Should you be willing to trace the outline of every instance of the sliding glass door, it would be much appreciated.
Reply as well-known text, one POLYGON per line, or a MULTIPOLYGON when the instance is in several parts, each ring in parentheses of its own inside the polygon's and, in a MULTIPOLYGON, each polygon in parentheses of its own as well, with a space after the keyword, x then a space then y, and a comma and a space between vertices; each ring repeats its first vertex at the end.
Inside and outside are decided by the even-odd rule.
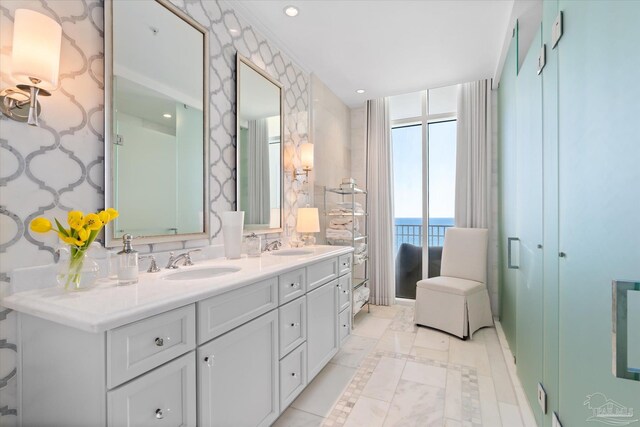
POLYGON ((415 284, 423 278, 438 276, 440 272, 440 263, 445 230, 454 224, 456 127, 455 110, 457 90, 455 86, 392 97, 391 102, 394 184, 396 280, 396 297, 401 298, 415 299, 415 284))

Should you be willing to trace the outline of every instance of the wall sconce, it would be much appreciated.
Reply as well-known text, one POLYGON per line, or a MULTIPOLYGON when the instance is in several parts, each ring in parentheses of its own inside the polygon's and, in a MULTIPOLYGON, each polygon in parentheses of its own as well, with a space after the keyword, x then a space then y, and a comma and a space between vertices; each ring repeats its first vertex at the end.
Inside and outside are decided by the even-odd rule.
POLYGON ((294 180, 300 176, 304 176, 305 178, 304 182, 307 182, 309 173, 313 168, 314 158, 314 148, 313 144, 307 142, 300 145, 300 153, 301 163, 302 169, 300 170, 294 168, 293 172, 293 176, 294 180))
POLYGON ((51 96, 50 90, 57 88, 59 69, 62 28, 57 22, 47 16, 28 9, 18 9, 15 13, 12 54, 11 75, 15 81, 19 83, 16 87, 7 88, 0 91, 0 110, 5 116, 20 122, 25 122, 33 126, 38 126, 38 117, 41 111, 41 106, 37 99, 38 96, 51 96))

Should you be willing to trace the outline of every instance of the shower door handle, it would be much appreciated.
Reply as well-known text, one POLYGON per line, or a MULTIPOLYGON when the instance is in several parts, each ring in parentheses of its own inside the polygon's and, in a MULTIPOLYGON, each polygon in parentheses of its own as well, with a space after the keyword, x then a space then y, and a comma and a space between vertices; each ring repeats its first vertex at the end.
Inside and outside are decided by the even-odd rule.
MULTIPOLYGON (((636 338, 635 342, 629 343, 629 328, 639 328, 638 322, 629 322, 629 317, 630 313, 636 313, 638 310, 629 310, 630 299, 629 297, 632 292, 640 292, 640 282, 618 281, 612 281, 612 340, 613 374, 617 377, 631 380, 640 381, 640 355, 636 354, 632 361, 629 360, 630 353, 629 349, 630 345, 635 348, 636 352, 640 352, 640 339, 636 338), (634 362, 639 366, 629 366, 634 362)), ((632 336, 640 337, 640 330, 638 333, 632 336)), ((634 295, 631 301, 638 301, 634 295)))
POLYGON ((513 263, 512 250, 512 243, 515 242, 519 242, 520 240, 519 238, 515 237, 510 237, 506 240, 508 240, 508 245, 507 250, 508 254, 508 268, 511 269, 519 269, 519 265, 514 265, 513 263))

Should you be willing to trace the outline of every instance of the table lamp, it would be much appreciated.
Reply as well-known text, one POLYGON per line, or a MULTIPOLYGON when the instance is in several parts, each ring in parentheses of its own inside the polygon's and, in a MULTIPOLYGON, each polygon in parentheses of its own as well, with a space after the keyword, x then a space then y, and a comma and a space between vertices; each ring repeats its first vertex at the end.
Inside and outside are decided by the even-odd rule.
POLYGON ((315 244, 316 240, 312 233, 320 233, 319 217, 318 208, 304 207, 306 208, 299 208, 298 212, 296 228, 296 232, 303 234, 302 240, 305 242, 305 245, 310 246, 315 244))

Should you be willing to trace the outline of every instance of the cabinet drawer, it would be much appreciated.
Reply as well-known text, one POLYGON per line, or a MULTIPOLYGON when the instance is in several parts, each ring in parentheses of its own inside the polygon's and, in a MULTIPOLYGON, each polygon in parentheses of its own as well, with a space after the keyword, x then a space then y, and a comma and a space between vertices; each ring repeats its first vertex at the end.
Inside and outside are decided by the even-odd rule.
POLYGON ((196 426, 196 377, 195 354, 191 352, 117 389, 108 392, 107 396, 108 416, 108 427, 143 427, 155 425, 182 427, 196 426))
POLYGON ((279 349, 281 358, 306 340, 306 296, 303 296, 279 308, 279 327, 280 345, 279 349))
POLYGON ((351 329, 351 318, 352 320, 351 312, 351 308, 347 308, 342 311, 339 316, 339 337, 341 345, 343 344, 346 339, 350 335, 351 329))
POLYGON ((338 293, 338 311, 341 311, 345 309, 350 305, 351 299, 352 285, 351 274, 348 274, 339 278, 338 293))
POLYGON ((280 361, 280 407, 283 411, 300 393, 305 387, 307 383, 306 366, 306 344, 305 342, 280 361))
POLYGON ((339 275, 343 275, 348 273, 351 271, 352 261, 352 255, 350 252, 349 254, 341 255, 339 258, 339 263, 338 261, 339 269, 339 275))
POLYGON ((279 279, 280 304, 283 304, 305 294, 306 290, 306 273, 304 268, 279 275, 279 279))
POLYGON ((264 281, 249 285, 208 299, 197 303, 198 315, 198 345, 212 339, 277 307, 278 303, 277 276, 264 281))
POLYGON ((111 330, 107 332, 107 388, 112 388, 195 348, 195 305, 190 305, 111 330))
POLYGON ((338 258, 333 258, 308 266, 307 269, 307 275, 308 283, 307 290, 309 291, 338 277, 338 258))

